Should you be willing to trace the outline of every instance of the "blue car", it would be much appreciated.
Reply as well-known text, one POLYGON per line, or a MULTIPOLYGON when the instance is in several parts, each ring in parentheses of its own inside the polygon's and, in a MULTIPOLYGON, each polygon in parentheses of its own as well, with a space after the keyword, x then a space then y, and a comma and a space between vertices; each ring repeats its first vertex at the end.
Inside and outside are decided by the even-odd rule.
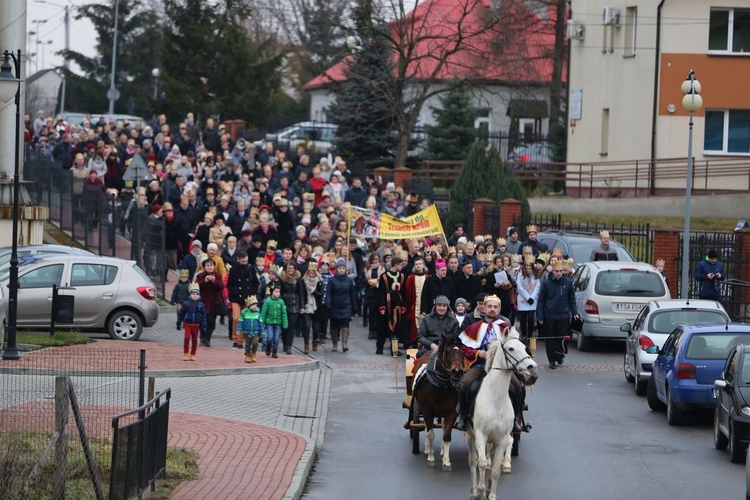
POLYGON ((714 392, 714 381, 721 378, 728 354, 736 345, 750 343, 750 324, 727 322, 729 323, 704 323, 688 325, 679 325, 668 337, 653 364, 653 372, 647 387, 647 398, 649 406, 654 411, 667 409, 667 420, 670 425, 678 425, 682 423, 685 410, 713 409, 715 405, 714 392))

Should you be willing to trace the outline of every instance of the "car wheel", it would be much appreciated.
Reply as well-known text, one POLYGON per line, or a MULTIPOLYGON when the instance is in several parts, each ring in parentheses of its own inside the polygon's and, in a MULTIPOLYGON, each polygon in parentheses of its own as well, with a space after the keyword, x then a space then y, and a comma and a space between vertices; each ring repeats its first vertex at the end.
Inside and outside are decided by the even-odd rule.
POLYGON ((583 330, 577 334, 577 346, 578 350, 582 352, 589 351, 592 349, 592 345, 593 341, 589 338, 584 335, 583 330))
POLYGON ((718 405, 714 412, 713 431, 714 444, 716 449, 723 450, 727 448, 729 442, 726 436, 721 432, 719 424, 720 416, 718 405))
POLYGON ((635 392, 637 396, 642 396, 646 395, 648 380, 642 380, 636 370, 634 381, 635 392))
POLYGON ((745 461, 746 455, 746 448, 740 443, 738 439, 735 431, 733 422, 730 420, 728 425, 729 433, 728 443, 731 463, 741 463, 745 461))
POLYGON ((682 424, 683 416, 682 411, 677 408, 671 396, 671 392, 669 388, 670 387, 666 387, 667 401, 667 420, 668 424, 673 426, 682 424))
POLYGON ((626 380, 629 383, 633 383, 635 379, 630 369, 630 367, 628 361, 628 354, 627 351, 624 355, 623 369, 626 380))
POLYGON ((656 391, 655 383, 653 375, 652 375, 647 384, 647 401, 649 406, 651 410, 656 411, 662 411, 665 407, 664 403, 660 400, 658 398, 656 391))
POLYGON ((143 329, 143 325, 140 316, 132 310, 123 310, 117 312, 111 316, 108 322, 107 330, 111 338, 117 340, 125 340, 134 341, 139 339, 143 329))

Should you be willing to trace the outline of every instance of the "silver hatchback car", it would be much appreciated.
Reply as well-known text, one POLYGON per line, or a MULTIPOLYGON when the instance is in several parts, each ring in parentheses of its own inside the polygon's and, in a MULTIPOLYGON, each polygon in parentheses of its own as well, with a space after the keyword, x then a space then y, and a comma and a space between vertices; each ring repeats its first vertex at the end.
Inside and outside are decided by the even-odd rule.
MULTIPOLYGON (((151 327, 158 321, 159 307, 155 300, 155 287, 149 277, 132 261, 109 257, 78 255, 30 255, 23 258, 19 264, 17 323, 18 328, 45 328, 50 326, 53 284, 60 287, 59 296, 64 298, 60 301, 73 309, 72 321, 57 321, 55 326, 94 332, 106 332, 115 340, 138 340, 144 327, 151 327)), ((3 293, 2 308, 2 323, 7 326, 7 310, 9 278, 9 269, 0 272, 1 289, 3 293)))
POLYGON ((574 325, 574 330, 578 331, 577 340, 577 348, 582 351, 591 350, 594 338, 625 340, 626 334, 619 329, 623 323, 633 321, 641 310, 650 300, 672 298, 663 277, 652 265, 645 263, 609 261, 585 262, 577 270, 573 278, 573 282, 578 312, 582 321, 582 325, 574 325))
POLYGON ((652 372, 652 365, 667 338, 678 325, 711 322, 729 322, 730 318, 722 305, 718 301, 693 299, 687 301, 683 299, 649 301, 633 322, 624 323, 620 328, 627 336, 623 367, 626 380, 634 384, 636 395, 646 395, 647 384, 652 372))

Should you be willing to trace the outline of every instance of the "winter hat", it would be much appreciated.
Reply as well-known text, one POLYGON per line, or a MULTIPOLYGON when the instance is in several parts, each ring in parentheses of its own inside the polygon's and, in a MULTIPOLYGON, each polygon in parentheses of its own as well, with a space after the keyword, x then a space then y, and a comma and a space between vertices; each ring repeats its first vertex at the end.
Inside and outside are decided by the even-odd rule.
POLYGON ((202 242, 199 240, 194 240, 191 246, 191 248, 197 247, 201 249, 202 249, 202 242))
POLYGON ((449 306, 450 305, 450 301, 447 297, 443 295, 439 295, 434 301, 435 306, 436 305, 445 305, 449 306))
POLYGON ((297 232, 302 231, 306 231, 306 228, 302 225, 298 225, 295 230, 297 232))
POLYGON ((463 304, 466 309, 468 306, 468 302, 463 298, 458 298, 455 302, 455 304, 456 308, 459 304, 463 304))
POLYGON ((318 237, 320 236, 319 233, 318 229, 313 229, 310 233, 310 238, 318 237))
POLYGON ((346 260, 342 258, 338 258, 336 261, 336 268, 341 267, 347 267, 347 265, 346 260))
POLYGON ((152 214, 155 214, 159 212, 162 208, 163 207, 159 204, 156 204, 152 206, 152 214))

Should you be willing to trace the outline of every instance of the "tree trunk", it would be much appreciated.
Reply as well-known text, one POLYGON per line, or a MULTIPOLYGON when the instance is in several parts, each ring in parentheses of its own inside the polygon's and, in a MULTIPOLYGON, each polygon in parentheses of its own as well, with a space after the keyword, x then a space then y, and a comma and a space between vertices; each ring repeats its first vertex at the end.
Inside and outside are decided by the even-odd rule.
POLYGON ((405 167, 408 154, 410 139, 410 127, 404 126, 400 127, 398 145, 396 154, 395 159, 394 168, 405 167))
POLYGON ((552 77, 550 85, 550 116, 549 129, 551 133, 557 125, 565 126, 560 119, 561 111, 563 66, 566 61, 565 55, 566 49, 566 21, 565 17, 566 7, 566 0, 555 0, 556 9, 555 28, 555 40, 553 62, 552 77))

